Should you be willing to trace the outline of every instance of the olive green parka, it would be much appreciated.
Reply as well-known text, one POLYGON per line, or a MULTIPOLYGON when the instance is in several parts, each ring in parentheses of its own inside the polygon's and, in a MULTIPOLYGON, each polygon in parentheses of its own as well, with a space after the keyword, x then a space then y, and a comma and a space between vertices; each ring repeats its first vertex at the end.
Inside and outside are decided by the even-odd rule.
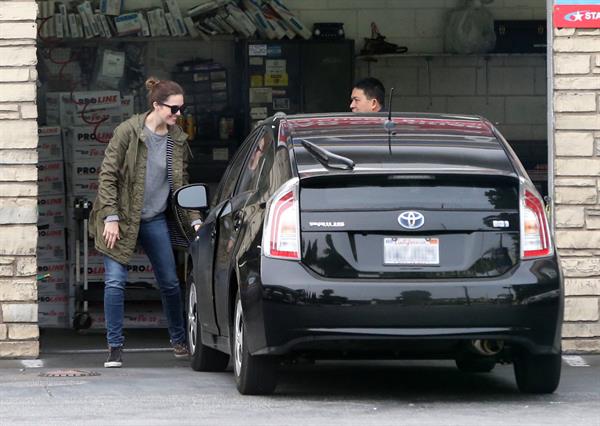
MULTIPOLYGON (((113 135, 107 146, 99 175, 98 192, 90 213, 89 224, 89 234, 94 239, 96 250, 123 264, 128 263, 135 249, 139 230, 141 213, 143 206, 147 159, 147 149, 143 130, 148 112, 135 115, 119 125, 114 131, 113 135), (119 215, 119 232, 120 238, 112 249, 108 249, 103 238, 104 220, 108 215, 119 215)), ((190 152, 186 135, 177 124, 167 129, 173 142, 172 161, 167 167, 172 176, 171 194, 180 187, 189 184, 189 178, 187 169, 190 152)), ((198 213, 176 208, 169 198, 166 214, 168 221, 176 221, 175 227, 170 226, 170 229, 175 229, 188 238, 192 235, 191 222, 201 217, 198 213)))

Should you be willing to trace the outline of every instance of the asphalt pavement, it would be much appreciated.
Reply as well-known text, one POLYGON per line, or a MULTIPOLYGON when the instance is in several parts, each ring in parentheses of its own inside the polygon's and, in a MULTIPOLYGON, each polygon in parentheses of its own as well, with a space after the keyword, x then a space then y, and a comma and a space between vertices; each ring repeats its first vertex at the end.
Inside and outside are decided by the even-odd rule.
POLYGON ((600 426, 600 355, 564 356, 562 382, 557 391, 550 395, 529 395, 518 393, 511 365, 499 365, 491 373, 477 374, 460 373, 451 361, 330 361, 284 367, 280 373, 279 386, 273 396, 242 396, 236 390, 231 371, 220 373, 200 373, 190 370, 187 361, 175 359, 170 351, 154 339, 152 344, 139 345, 124 353, 124 369, 103 369, 105 353, 97 348, 77 348, 64 345, 50 347, 42 345, 43 352, 39 360, 0 360, 0 425, 224 425, 537 425, 563 425, 568 424, 600 426), (72 374, 91 374, 77 377, 64 377, 72 374))

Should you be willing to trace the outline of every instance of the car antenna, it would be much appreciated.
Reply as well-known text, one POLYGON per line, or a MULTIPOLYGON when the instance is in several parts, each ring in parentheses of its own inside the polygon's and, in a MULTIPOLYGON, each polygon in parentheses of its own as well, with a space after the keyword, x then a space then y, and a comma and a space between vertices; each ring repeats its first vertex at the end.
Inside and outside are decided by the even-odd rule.
POLYGON ((394 89, 393 86, 390 90, 388 106, 388 117, 384 124, 385 131, 386 129, 388 133, 388 138, 389 154, 392 155, 391 141, 391 137, 395 128, 395 124, 392 120, 392 105, 393 93, 394 89))

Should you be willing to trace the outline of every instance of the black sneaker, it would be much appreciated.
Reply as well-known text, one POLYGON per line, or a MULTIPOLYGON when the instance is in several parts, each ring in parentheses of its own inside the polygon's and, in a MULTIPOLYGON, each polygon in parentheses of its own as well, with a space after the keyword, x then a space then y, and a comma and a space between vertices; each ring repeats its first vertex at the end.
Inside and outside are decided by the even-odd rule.
POLYGON ((174 356, 177 358, 185 358, 189 357, 189 352, 187 346, 183 343, 174 343, 173 346, 174 356))
POLYGON ((106 368, 120 368, 122 365, 122 347, 109 347, 109 354, 107 359, 103 366, 106 368))

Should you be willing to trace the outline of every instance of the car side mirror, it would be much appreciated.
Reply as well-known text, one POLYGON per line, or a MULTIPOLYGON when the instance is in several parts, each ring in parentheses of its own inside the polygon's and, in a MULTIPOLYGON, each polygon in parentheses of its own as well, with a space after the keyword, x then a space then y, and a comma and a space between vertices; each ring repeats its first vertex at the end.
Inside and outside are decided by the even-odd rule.
POLYGON ((208 188, 203 184, 191 184, 182 187, 175 191, 174 198, 177 205, 182 208, 200 210, 205 209, 209 207, 208 200, 208 188))

